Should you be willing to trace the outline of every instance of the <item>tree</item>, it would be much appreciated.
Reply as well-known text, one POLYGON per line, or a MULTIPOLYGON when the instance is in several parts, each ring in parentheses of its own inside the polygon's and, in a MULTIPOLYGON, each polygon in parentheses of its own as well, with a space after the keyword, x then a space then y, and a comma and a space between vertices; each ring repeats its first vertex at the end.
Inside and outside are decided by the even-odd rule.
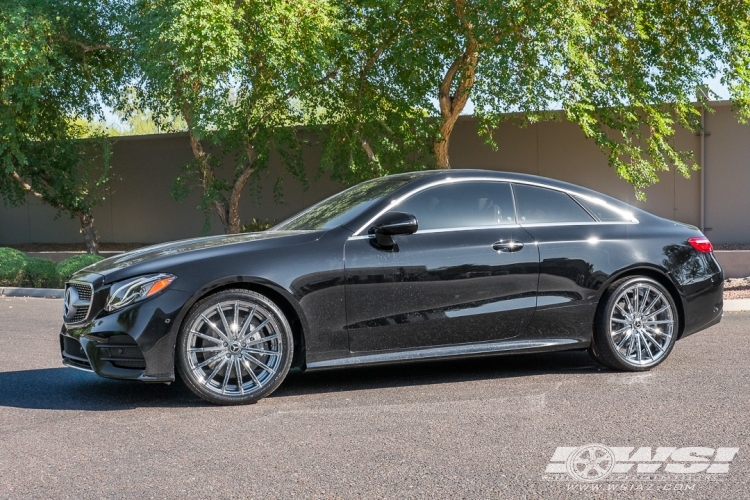
MULTIPOLYGON (((750 110, 750 76, 747 71, 750 58, 749 2, 685 1, 631 2, 625 1, 520 1, 498 8, 497 3, 456 0, 443 13, 445 22, 453 26, 448 42, 442 36, 432 42, 444 53, 443 66, 448 68, 439 84, 442 140, 435 145, 438 166, 449 168, 447 149, 453 122, 471 97, 488 141, 492 144, 491 129, 510 112, 523 112, 525 124, 555 116, 545 111, 559 103, 567 119, 575 123, 607 153, 610 165, 643 196, 642 189, 658 180, 657 172, 673 166, 686 177, 695 166, 691 152, 677 151, 671 141, 676 125, 698 131, 700 111, 694 104, 697 88, 720 71, 743 121, 750 110)), ((698 99, 705 102, 707 96, 699 94, 698 99)))
POLYGON ((187 125, 194 162, 187 166, 176 186, 178 193, 197 185, 202 191, 202 207, 207 216, 212 212, 219 217, 226 233, 238 233, 241 228, 239 202, 245 186, 265 168, 272 150, 278 152, 294 177, 304 180, 299 139, 295 126, 305 123, 305 115, 298 103, 310 89, 334 76, 325 48, 327 38, 334 28, 333 8, 324 0, 307 1, 303 0, 259 2, 184 0, 141 0, 136 2, 131 19, 132 51, 142 76, 135 82, 136 106, 151 110, 157 123, 167 117, 180 116, 187 125), (228 160, 232 165, 229 176, 222 172, 221 163, 228 160))
POLYGON ((430 16, 423 1, 344 0, 339 3, 340 29, 329 48, 333 65, 337 70, 335 76, 316 88, 315 97, 308 101, 308 112, 316 122, 325 125, 319 129, 319 135, 324 138, 320 170, 331 172, 333 178, 349 184, 391 173, 425 168, 434 165, 431 149, 436 130, 428 109, 431 105, 429 95, 431 82, 419 75, 430 63, 410 46, 417 38, 422 25, 430 16))
POLYGON ((60 211, 79 219, 88 253, 98 253, 98 241, 91 211, 104 200, 104 188, 109 178, 109 144, 103 142, 101 131, 86 126, 100 111, 98 98, 104 98, 114 92, 127 67, 120 50, 115 46, 113 25, 117 16, 117 6, 106 2, 82 0, 24 0, 4 4, 0 15, 0 139, 0 193, 7 203, 22 203, 28 193, 60 211))

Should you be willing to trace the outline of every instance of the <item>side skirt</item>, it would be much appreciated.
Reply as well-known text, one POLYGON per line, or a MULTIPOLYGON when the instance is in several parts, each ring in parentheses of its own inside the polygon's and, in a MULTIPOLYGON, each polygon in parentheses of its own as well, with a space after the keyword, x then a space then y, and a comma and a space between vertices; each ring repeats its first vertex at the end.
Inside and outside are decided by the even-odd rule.
POLYGON ((502 353, 529 353, 584 348, 588 347, 589 342, 571 339, 539 339, 537 340, 512 340, 496 342, 475 344, 466 344, 395 351, 381 351, 373 354, 357 355, 308 363, 306 369, 312 370, 353 366, 374 365, 405 362, 454 358, 497 354, 502 353))

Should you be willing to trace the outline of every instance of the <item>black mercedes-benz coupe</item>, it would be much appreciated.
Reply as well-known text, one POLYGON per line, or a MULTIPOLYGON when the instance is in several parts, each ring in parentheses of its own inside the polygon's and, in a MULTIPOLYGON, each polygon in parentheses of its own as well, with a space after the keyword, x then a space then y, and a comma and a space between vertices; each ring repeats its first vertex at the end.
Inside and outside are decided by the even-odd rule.
POLYGON ((158 382, 173 382, 176 370, 189 388, 202 398, 217 404, 252 403, 275 391, 293 366, 304 370, 507 353, 586 349, 597 361, 616 370, 637 371, 652 369, 667 357, 677 340, 721 321, 723 273, 705 236, 695 227, 663 219, 601 194, 572 184, 534 176, 481 170, 448 170, 393 175, 359 184, 319 203, 264 232, 194 239, 153 246, 103 260, 80 271, 67 283, 60 342, 64 364, 110 378, 158 382))

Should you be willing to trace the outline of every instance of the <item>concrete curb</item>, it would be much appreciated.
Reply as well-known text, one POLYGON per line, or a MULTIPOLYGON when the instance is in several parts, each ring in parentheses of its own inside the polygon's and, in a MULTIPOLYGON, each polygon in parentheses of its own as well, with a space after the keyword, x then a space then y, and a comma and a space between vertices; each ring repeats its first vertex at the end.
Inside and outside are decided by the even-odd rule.
POLYGON ((724 300, 724 311, 732 312, 745 311, 750 311, 750 299, 735 299, 731 300, 724 300))
MULTIPOLYGON (((51 298, 55 298, 59 299, 64 297, 64 289, 28 288, 6 287, 0 289, 0 296, 13 297, 51 298)), ((734 299, 724 301, 724 311, 733 312, 750 311, 750 299, 734 299)))
POLYGON ((59 299, 64 297, 64 289, 34 288, 6 287, 4 288, 0 288, 0 296, 13 297, 51 298, 59 299))

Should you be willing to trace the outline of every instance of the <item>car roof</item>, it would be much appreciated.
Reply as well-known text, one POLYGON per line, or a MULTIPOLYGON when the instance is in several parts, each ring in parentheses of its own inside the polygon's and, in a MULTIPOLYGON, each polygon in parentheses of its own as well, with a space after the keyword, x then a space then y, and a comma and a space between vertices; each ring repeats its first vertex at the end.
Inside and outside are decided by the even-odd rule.
POLYGON ((610 198, 610 197, 582 186, 551 178, 537 175, 513 172, 479 169, 440 169, 438 170, 428 170, 411 172, 399 174, 394 174, 387 177, 410 177, 415 183, 422 184, 420 181, 433 182, 440 179, 453 178, 481 177, 501 179, 507 180, 511 182, 515 181, 539 184, 566 190, 610 198))

